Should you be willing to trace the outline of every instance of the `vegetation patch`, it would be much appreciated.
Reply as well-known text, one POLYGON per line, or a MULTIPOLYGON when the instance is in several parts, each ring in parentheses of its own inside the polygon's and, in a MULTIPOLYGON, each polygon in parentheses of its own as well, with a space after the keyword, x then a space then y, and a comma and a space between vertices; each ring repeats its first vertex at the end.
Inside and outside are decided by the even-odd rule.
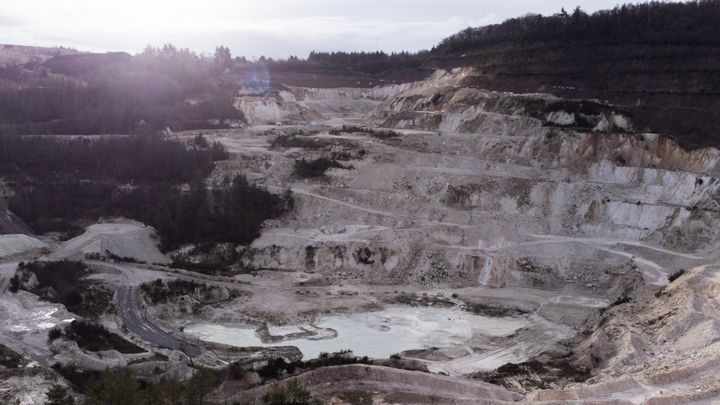
POLYGON ((335 135, 339 135, 342 133, 363 133, 375 138, 382 140, 398 137, 401 135, 398 132, 390 130, 382 130, 363 127, 355 126, 348 126, 344 125, 339 129, 335 128, 330 130, 328 134, 335 135))
POLYGON ((7 347, 1 344, 0 345, 0 367, 11 369, 15 369, 20 367, 24 362, 23 357, 17 353, 11 350, 7 347))
POLYGON ((82 262, 64 260, 62 261, 49 261, 23 262, 19 263, 17 271, 11 282, 12 290, 23 289, 37 295, 42 299, 51 302, 63 304, 69 311, 84 317, 97 317, 106 311, 112 298, 112 292, 100 284, 84 279, 90 272, 89 268, 82 262))
POLYGON ((609 305, 612 307, 628 303, 632 302, 632 298, 626 296, 622 296, 620 297, 619 297, 612 303, 609 305))
POLYGON ((332 159, 341 161, 345 161, 357 159, 362 159, 368 152, 363 148, 356 151, 349 151, 333 152, 332 159))
POLYGON ((309 149, 322 149, 328 146, 328 142, 324 140, 315 138, 310 138, 305 136, 291 135, 279 135, 270 142, 271 148, 291 148, 293 147, 309 149))
POLYGON ((334 159, 322 157, 321 158, 310 160, 303 159, 295 161, 294 172, 297 176, 304 178, 314 178, 323 176, 328 169, 333 168, 340 168, 345 169, 347 168, 334 159))
POLYGON ((473 378, 478 379, 494 384, 502 386, 510 390, 524 393, 536 389, 550 389, 569 382, 585 382, 590 376, 590 369, 586 367, 573 365, 569 355, 541 360, 536 359, 521 363, 508 363, 491 372, 479 372, 472 375, 473 378))
POLYGON ((46 405, 75 405, 75 400, 68 392, 67 388, 63 386, 55 384, 51 387, 46 394, 46 405))
POLYGON ((529 312, 516 307, 507 306, 499 304, 491 304, 475 302, 470 303, 466 302, 462 307, 462 309, 473 314, 491 317, 497 317, 518 316, 523 315, 529 312))
MULTIPOLYGON (((206 404, 204 397, 217 388, 225 381, 238 381, 253 371, 236 361, 223 370, 213 370, 198 368, 191 379, 183 382, 167 381, 156 384, 135 377, 128 368, 118 368, 101 371, 82 370, 72 365, 55 364, 52 368, 59 374, 69 381, 74 389, 85 396, 86 404, 156 404, 161 405, 190 404, 196 405, 206 404)), ((267 365, 256 371, 265 380, 276 380, 290 375, 323 367, 351 364, 373 364, 367 357, 358 358, 347 352, 329 354, 321 354, 319 358, 304 362, 296 361, 289 363, 280 358, 269 361, 267 365)), ((320 404, 298 383, 293 380, 283 383, 277 383, 270 387, 267 395, 260 399, 263 404, 320 404)), ((345 393, 350 404, 366 404, 370 394, 363 391, 352 390, 345 393)))
MULTIPOLYGON (((105 256, 111 260, 118 263, 138 263, 145 264, 145 262, 132 257, 123 256, 119 256, 115 254, 108 250, 105 250, 105 256)), ((86 258, 93 260, 97 260, 102 259, 100 255, 89 254, 89 258, 86 254, 86 258)))
POLYGON ((118 335, 110 332, 103 326, 91 322, 80 320, 73 320, 65 329, 65 335, 71 340, 75 341, 80 348, 93 352, 112 350, 116 350, 121 353, 126 354, 143 353, 147 351, 130 342, 118 335))
POLYGON ((48 330, 48 342, 52 342, 62 336, 62 331, 59 327, 54 327, 48 330))
POLYGON ((456 306, 456 303, 445 297, 438 295, 429 295, 425 294, 419 295, 416 293, 406 293, 402 292, 385 300, 388 304, 393 304, 413 306, 431 306, 448 308, 456 306))
POLYGON ((349 390, 340 395, 340 399, 341 399, 351 405, 373 405, 373 396, 370 392, 362 390, 349 390))
POLYGON ((166 282, 158 279, 151 283, 145 283, 141 285, 141 290, 149 297, 153 304, 164 303, 183 296, 193 296, 198 298, 203 303, 212 303, 233 299, 241 295, 239 291, 206 284, 177 279, 166 282))
POLYGON ((81 369, 74 365, 63 365, 59 363, 55 363, 52 367, 52 369, 67 380, 72 385, 74 389, 80 392, 84 392, 88 385, 93 381, 97 380, 101 373, 102 372, 97 371, 81 369))
POLYGON ((311 393, 302 386, 299 382, 293 380, 288 382, 285 384, 274 384, 262 399, 263 403, 269 405, 301 405, 320 404, 323 402, 313 400, 311 393))
POLYGON ((348 350, 344 352, 328 353, 321 353, 318 358, 307 360, 309 361, 298 361, 288 362, 281 358, 276 358, 270 361, 264 366, 258 370, 258 374, 265 379, 276 379, 280 377, 284 374, 293 374, 297 371, 307 371, 323 367, 354 364, 373 364, 373 361, 366 356, 360 357, 353 356, 348 350))
POLYGON ((686 273, 686 270, 682 269, 681 269, 676 272, 668 276, 668 281, 671 283, 678 279, 679 278, 684 274, 686 273))
POLYGON ((160 135, 113 136, 94 139, 75 137, 0 136, 0 174, 26 176, 41 180, 52 180, 64 174, 71 174, 84 180, 103 181, 116 181, 121 183, 142 184, 161 182, 179 183, 188 182, 199 176, 206 176, 212 171, 215 161, 221 160, 227 157, 224 147, 218 143, 205 147, 196 144, 190 147, 182 142, 160 135))
POLYGON ((163 249, 168 250, 186 243, 229 243, 246 244, 255 239, 264 220, 277 217, 293 207, 290 193, 279 196, 251 185, 243 175, 224 179, 208 186, 204 179, 214 168, 214 162, 228 157, 227 151, 218 143, 209 144, 200 134, 187 144, 166 137, 148 135, 144 136, 117 136, 91 140, 86 138, 66 139, 55 137, 0 137, 0 174, 14 179, 15 194, 9 204, 10 209, 28 223, 37 233, 60 232, 67 238, 79 234, 85 225, 104 217, 124 217, 134 219, 153 226, 161 236, 163 249))
POLYGON ((206 404, 205 396, 218 387, 222 380, 222 373, 202 368, 198 369, 189 380, 184 382, 168 381, 157 384, 136 378, 127 368, 108 369, 102 372, 81 370, 73 366, 64 366, 57 364, 52 368, 72 383, 73 387, 85 396, 85 403, 101 405, 108 404, 142 404, 165 405, 186 404, 199 405, 206 404))

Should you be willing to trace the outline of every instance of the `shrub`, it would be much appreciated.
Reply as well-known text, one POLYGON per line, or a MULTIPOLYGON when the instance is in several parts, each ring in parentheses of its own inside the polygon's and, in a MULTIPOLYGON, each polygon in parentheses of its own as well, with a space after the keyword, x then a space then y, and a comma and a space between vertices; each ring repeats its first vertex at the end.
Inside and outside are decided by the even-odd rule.
POLYGON ((321 158, 310 160, 300 159, 302 160, 296 160, 294 170, 295 174, 301 177, 306 178, 320 177, 324 175, 326 171, 332 167, 337 168, 345 168, 344 166, 337 162, 337 160, 321 157, 321 158))
POLYGON ((286 362, 283 358, 275 358, 270 360, 269 360, 267 364, 262 367, 258 370, 258 374, 262 377, 268 379, 276 379, 281 375, 284 370, 290 371, 295 369, 295 366, 291 363, 286 362))
POLYGON ((685 274, 686 270, 682 269, 681 269, 676 272, 668 276, 668 279, 670 283, 674 282, 676 280, 684 274, 685 274))
POLYGON ((19 281, 19 276, 28 281, 29 274, 33 274, 37 280, 37 285, 31 291, 46 300, 61 303, 71 310, 82 303, 82 297, 77 290, 80 279, 88 273, 88 268, 84 263, 75 261, 63 260, 64 261, 46 262, 37 261, 35 262, 20 263, 16 274, 14 278, 17 280, 17 288, 24 288, 19 281))
POLYGON ((342 133, 353 133, 358 132, 367 134, 372 137, 383 140, 397 137, 401 134, 391 130, 379 130, 375 129, 356 126, 347 126, 343 125, 342 129, 331 129, 328 134, 335 135, 339 135, 342 133))
POLYGON ((207 149, 209 148, 209 144, 206 139, 202 134, 197 134, 190 143, 190 145, 198 149, 207 149))
POLYGON ((312 403, 312 396, 310 392, 300 385, 300 383, 294 380, 292 381, 288 381, 284 386, 277 384, 271 387, 267 394, 262 398, 264 404, 271 405, 308 405, 312 403))
POLYGON ((300 136, 292 135, 279 135, 270 143, 272 148, 283 147, 285 148, 296 147, 308 149, 318 149, 323 147, 327 144, 319 139, 308 138, 300 136))
POLYGON ((340 400, 341 399, 351 405, 373 405, 373 395, 369 392, 362 390, 351 390, 347 391, 340 396, 340 400))
MULTIPOLYGON (((221 287, 190 281, 179 279, 169 280, 166 285, 160 279, 156 279, 154 282, 141 284, 141 289, 151 300, 155 304, 162 302, 166 302, 179 297, 187 295, 193 295, 196 291, 201 298, 208 297, 212 297, 214 292, 221 290, 221 287)), ((228 298, 231 299, 237 297, 240 293, 236 290, 230 290, 228 298)))
POLYGON ((14 275, 10 280, 8 289, 11 293, 15 293, 18 291, 20 284, 18 275, 14 275))
POLYGON ((112 296, 112 292, 101 284, 88 280, 83 277, 89 273, 87 266, 81 262, 65 260, 61 261, 42 261, 19 263, 16 275, 18 279, 18 288, 27 290, 37 295, 42 299, 51 302, 63 304, 69 311, 84 317, 95 317, 100 315, 109 307, 112 296), (38 283, 32 286, 23 284, 29 281, 33 274, 38 283))
POLYGON ((87 397, 89 404, 206 404, 203 398, 220 384, 219 374, 211 370, 201 368, 197 370, 189 380, 184 382, 170 381, 157 384, 138 379, 126 368, 117 368, 94 373, 93 378, 80 388, 87 397))
POLYGON ((114 349, 123 354, 142 353, 146 352, 145 350, 116 334, 109 332, 105 327, 87 321, 79 320, 74 320, 67 326, 65 330, 67 337, 76 342, 80 348, 94 352, 114 349))
POLYGON ((610 306, 612 307, 628 303, 632 302, 632 298, 625 296, 621 296, 623 297, 618 297, 610 306))
POLYGON ((51 342, 61 337, 62 333, 61 329, 60 329, 56 327, 52 327, 48 332, 48 341, 51 342))
POLYGON ((53 385, 46 394, 46 400, 45 405, 74 405, 75 403, 73 397, 68 394, 66 388, 62 386, 58 385, 53 385))
POLYGON ((355 364, 373 364, 372 360, 365 356, 360 358, 350 355, 351 351, 343 351, 330 354, 325 352, 320 353, 318 358, 305 361, 298 361, 288 362, 281 358, 276 358, 271 360, 264 366, 258 370, 258 374, 262 377, 268 379, 275 379, 281 376, 283 372, 291 374, 298 370, 310 370, 322 367, 355 364))
POLYGON ((232 380, 239 380, 243 378, 248 372, 244 366, 238 362, 233 362, 228 366, 227 371, 227 376, 232 380))
POLYGON ((140 261, 132 257, 123 256, 123 257, 119 256, 108 250, 105 250, 105 255, 110 259, 115 262, 122 263, 122 262, 129 263, 145 263, 144 261, 140 261))
POLYGON ((7 347, 1 344, 0 345, 0 367, 3 367, 11 369, 19 368, 23 364, 24 360, 22 356, 15 352, 11 350, 7 347))

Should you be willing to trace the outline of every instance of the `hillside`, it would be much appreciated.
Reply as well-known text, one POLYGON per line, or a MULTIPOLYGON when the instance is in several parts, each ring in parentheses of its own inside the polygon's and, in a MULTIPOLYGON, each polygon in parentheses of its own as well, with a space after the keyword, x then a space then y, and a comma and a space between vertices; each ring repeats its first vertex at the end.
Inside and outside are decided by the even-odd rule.
POLYGON ((573 14, 558 14, 550 17, 530 16, 509 20, 500 25, 466 30, 446 39, 433 50, 423 66, 442 67, 471 66, 478 68, 479 75, 466 84, 488 89, 518 92, 545 92, 568 98, 607 100, 630 110, 638 128, 668 134, 686 147, 718 146, 720 139, 716 130, 720 122, 720 29, 720 1, 701 1, 684 3, 651 3, 621 7, 588 15, 578 9, 573 14))
POLYGON ((349 76, 361 83, 399 82, 417 80, 417 73, 429 74, 435 68, 474 67, 479 73, 463 84, 484 89, 522 93, 544 92, 565 98, 603 100, 628 110, 638 128, 668 135, 688 148, 720 145, 720 137, 716 130, 720 122, 720 28, 720 1, 706 0, 683 3, 651 3, 619 6, 612 10, 600 11, 589 15, 578 8, 573 13, 561 13, 550 16, 530 15, 512 19, 496 25, 466 29, 446 39, 430 50, 414 54, 350 53, 314 53, 305 61, 293 60, 268 64, 269 70, 286 76, 288 71, 302 71, 304 75, 293 76, 292 86, 317 86, 308 73, 350 72, 349 76))

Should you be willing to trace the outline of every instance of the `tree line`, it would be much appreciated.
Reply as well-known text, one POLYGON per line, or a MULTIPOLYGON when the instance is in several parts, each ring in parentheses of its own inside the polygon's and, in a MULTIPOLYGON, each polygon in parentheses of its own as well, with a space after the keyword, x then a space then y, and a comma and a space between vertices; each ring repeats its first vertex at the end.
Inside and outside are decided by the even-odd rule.
POLYGON ((72 175, 79 180, 107 180, 131 183, 163 182, 176 183, 188 182, 198 177, 205 177, 212 171, 215 161, 226 159, 228 154, 220 143, 198 145, 194 142, 190 145, 159 135, 137 135, 133 136, 108 136, 97 139, 85 137, 0 136, 0 176, 28 176, 36 179, 53 178, 65 175, 72 175))
POLYGON ((124 53, 59 55, 45 62, 33 62, 23 65, 7 66, 0 69, 0 134, 75 134, 148 133, 168 128, 177 131, 191 129, 227 127, 236 121, 245 121, 242 113, 233 106, 234 87, 220 78, 227 60, 226 48, 219 49, 216 58, 203 58, 187 49, 179 49, 167 43, 161 48, 148 47, 143 53, 133 56, 124 53))
POLYGON ((566 43, 578 42, 619 43, 638 42, 663 44, 702 45, 716 45, 720 44, 720 3, 716 0, 702 0, 679 3, 655 1, 637 4, 627 4, 589 14, 578 8, 570 13, 563 9, 560 13, 549 16, 533 14, 507 20, 500 24, 470 28, 464 30, 443 40, 430 53, 437 56, 464 52, 505 43, 516 46, 523 43, 539 43, 549 41, 558 41, 566 43))

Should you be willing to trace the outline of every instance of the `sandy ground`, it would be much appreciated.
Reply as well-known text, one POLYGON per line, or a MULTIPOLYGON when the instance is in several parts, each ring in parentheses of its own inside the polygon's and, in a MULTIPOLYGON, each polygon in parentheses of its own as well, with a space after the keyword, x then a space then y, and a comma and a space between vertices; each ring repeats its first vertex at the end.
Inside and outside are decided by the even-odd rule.
POLYGON ((34 251, 36 252, 48 246, 40 240, 24 234, 7 234, 5 235, 0 235, 0 260, 9 260, 17 256, 34 251))
POLYGON ((76 259, 82 259, 89 255, 95 254, 104 256, 109 252, 120 257, 125 257, 152 264, 153 263, 165 264, 171 261, 158 250, 158 238, 153 228, 133 221, 123 220, 118 220, 118 222, 97 224, 87 227, 84 233, 61 244, 59 248, 49 254, 48 259, 56 260, 60 258, 76 259))

